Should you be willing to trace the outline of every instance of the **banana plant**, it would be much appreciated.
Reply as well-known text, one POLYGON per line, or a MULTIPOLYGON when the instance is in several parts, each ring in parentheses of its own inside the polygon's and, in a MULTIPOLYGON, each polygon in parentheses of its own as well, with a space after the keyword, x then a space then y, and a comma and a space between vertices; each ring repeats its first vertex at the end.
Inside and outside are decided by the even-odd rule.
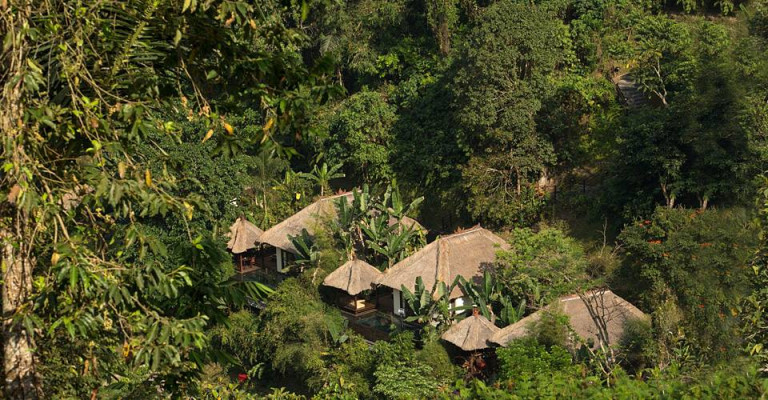
POLYGON ((399 220, 415 211, 419 204, 423 202, 424 198, 423 196, 415 199, 406 205, 402 199, 399 190, 394 181, 392 185, 388 186, 383 196, 383 200, 381 204, 380 211, 393 217, 399 221, 399 220))
POLYGON ((501 310, 498 315, 498 321, 500 321, 502 326, 510 325, 519 321, 525 315, 526 304, 525 300, 521 300, 519 304, 516 307, 509 296, 501 296, 499 300, 501 304, 501 310))
POLYGON ((387 268, 391 268, 396 263, 404 259, 414 236, 416 236, 416 231, 412 228, 400 230, 392 229, 390 228, 387 235, 382 242, 378 243, 374 241, 368 241, 368 247, 387 258, 387 268))
POLYGON ((499 288, 494 276, 490 271, 486 270, 480 283, 476 284, 469 282, 461 276, 457 277, 459 286, 464 294, 471 299, 473 305, 478 307, 480 313, 493 323, 502 327, 516 322, 524 316, 526 303, 524 299, 516 306, 515 306, 511 296, 507 295, 499 288), (494 310, 499 310, 498 313, 494 310))
POLYGON ((407 317, 405 320, 409 322, 416 322, 420 324, 425 324, 429 323, 438 327, 450 321, 451 317, 450 300, 450 294, 457 283, 455 280, 450 286, 442 282, 436 282, 430 290, 426 288, 421 277, 417 277, 415 284, 414 291, 412 292, 402 284, 401 289, 401 294, 409 307, 415 315, 407 317))
POLYGON ((330 181, 334 179, 345 177, 345 174, 338 171, 343 167, 342 163, 333 165, 330 168, 325 161, 319 169, 316 163, 310 173, 300 173, 299 175, 304 178, 314 181, 319 187, 321 196, 324 196, 325 191, 330 189, 330 181))
POLYGON ((319 255, 314 246, 313 240, 307 230, 303 229, 300 235, 288 237, 298 252, 295 259, 295 264, 302 270, 306 267, 316 266, 318 261, 319 255))
POLYGON ((348 327, 348 320, 344 318, 338 321, 335 320, 326 316, 324 320, 326 326, 330 335, 332 343, 338 347, 349 339, 348 335, 345 333, 348 327))

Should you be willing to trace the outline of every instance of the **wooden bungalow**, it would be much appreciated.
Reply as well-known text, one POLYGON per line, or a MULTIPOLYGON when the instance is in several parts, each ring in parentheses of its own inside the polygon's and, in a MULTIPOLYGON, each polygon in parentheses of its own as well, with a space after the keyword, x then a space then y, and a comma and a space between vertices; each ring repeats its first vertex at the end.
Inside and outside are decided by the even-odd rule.
POLYGON ((292 237, 300 236, 302 231, 306 229, 309 234, 313 236, 318 223, 323 218, 334 218, 336 214, 335 202, 338 198, 345 197, 348 201, 352 199, 352 192, 322 198, 309 205, 281 222, 266 230, 260 237, 260 242, 274 247, 276 260, 275 264, 278 272, 285 272, 287 268, 295 258, 299 252, 291 240, 292 237))
MULTIPOLYGON (((299 211, 290 217, 270 228, 261 235, 259 242, 275 248, 276 266, 278 272, 284 272, 294 259, 298 252, 291 238, 301 235, 302 231, 306 230, 311 237, 315 235, 316 229, 323 219, 333 219, 337 217, 336 200, 343 198, 350 203, 354 197, 352 191, 340 194, 326 197, 320 199, 299 211)), ((426 231, 418 222, 408 217, 403 217, 400 221, 392 219, 390 225, 398 224, 408 227, 414 227, 421 230, 426 231)))
POLYGON ((569 339, 569 345, 577 349, 580 343, 591 343, 595 346, 613 346, 619 344, 624 332, 625 321, 636 319, 647 319, 647 315, 630 303, 607 289, 600 289, 588 292, 582 295, 576 294, 562 297, 557 301, 509 326, 500 330, 491 337, 490 341, 504 347, 513 340, 528 336, 531 325, 540 319, 545 310, 555 310, 569 317, 574 336, 569 339))
MULTIPOLYGON (((426 288, 433 288, 436 282, 443 282, 449 285, 460 275, 469 281, 480 282, 485 269, 490 267, 495 263, 497 251, 509 248, 508 242, 484 228, 477 226, 468 230, 439 238, 405 259, 396 264, 385 272, 378 281, 379 284, 392 290, 393 313, 403 316, 407 312, 405 302, 401 294, 402 285, 414 292, 416 277, 421 277, 426 288)), ((451 306, 454 308, 463 306, 466 301, 460 288, 456 286, 450 294, 451 306)))
POLYGON ((343 292, 343 294, 337 297, 339 306, 344 310, 356 316, 372 312, 376 310, 376 304, 375 297, 369 296, 363 296, 360 294, 375 294, 375 283, 381 275, 380 270, 361 260, 355 259, 347 262, 328 275, 323 281, 323 285, 335 288, 343 292))
POLYGON ((263 231, 241 215, 230 228, 229 237, 230 238, 227 244, 227 248, 235 255, 235 263, 239 273, 243 274, 254 270, 257 266, 258 250, 258 244, 263 231))

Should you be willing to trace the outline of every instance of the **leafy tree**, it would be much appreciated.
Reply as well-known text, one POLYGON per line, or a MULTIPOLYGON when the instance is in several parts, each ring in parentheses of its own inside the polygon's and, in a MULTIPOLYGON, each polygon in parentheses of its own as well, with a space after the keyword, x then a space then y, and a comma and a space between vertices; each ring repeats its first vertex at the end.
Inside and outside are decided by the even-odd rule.
POLYGON ((464 278, 460 276, 458 278, 458 283, 463 293, 471 299, 474 306, 478 307, 481 314, 486 318, 498 326, 502 327, 516 322, 524 316, 525 310, 525 299, 516 305, 505 288, 496 277, 496 273, 489 270, 484 270, 482 281, 476 284, 469 282, 464 278))
MULTIPOLYGON (((679 307, 684 317, 680 324, 686 342, 697 352, 706 357, 721 358, 733 353, 739 343, 733 311, 745 294, 749 277, 748 263, 755 245, 755 237, 747 214, 741 210, 718 211, 700 211, 658 208, 652 219, 638 222, 625 228, 619 237, 626 252, 626 260, 620 272, 623 281, 632 295, 631 299, 641 299, 646 309, 660 311, 666 302, 671 302, 679 307)), ((668 318, 656 313, 657 318, 668 318)))
POLYGON ((436 281, 433 287, 429 288, 424 285, 423 280, 420 276, 416 278, 414 292, 404 286, 401 286, 401 294, 413 315, 406 318, 406 321, 413 322, 429 326, 433 326, 439 330, 451 321, 450 298, 450 294, 457 283, 455 282, 449 286, 444 282, 436 281))
POLYGON ((577 289, 586 285, 588 277, 587 272, 588 265, 582 247, 572 238, 566 236, 557 228, 545 227, 535 233, 529 229, 514 229, 509 240, 512 248, 508 251, 500 251, 497 257, 498 269, 496 278, 509 296, 517 302, 523 301, 532 309, 547 303, 563 295, 574 293, 577 289))
POLYGON ((381 269, 386 269, 406 257, 423 244, 424 240, 423 234, 418 226, 411 226, 403 218, 417 207, 424 198, 418 198, 407 204, 403 201, 396 187, 388 186, 383 196, 372 195, 368 186, 364 185, 363 189, 354 191, 351 203, 345 198, 339 198, 336 203, 337 218, 328 222, 328 229, 335 239, 337 247, 344 249, 348 255, 353 255, 381 269))
POLYGON ((328 136, 326 140, 328 145, 327 158, 332 162, 338 164, 344 164, 349 175, 364 183, 376 183, 391 179, 390 153, 392 137, 391 128, 396 119, 395 109, 382 94, 370 91, 362 91, 351 96, 341 104, 328 123, 328 136))
MULTIPOLYGON (((0 124, 3 133, 2 218, 0 233, 3 245, 3 333, 6 393, 11 398, 39 398, 42 391, 35 372, 35 355, 31 351, 38 340, 65 332, 82 344, 106 331, 118 339, 111 351, 124 357, 130 369, 148 365, 155 371, 169 372, 160 381, 173 386, 178 367, 207 348, 203 329, 209 318, 205 313, 176 316, 181 288, 194 287, 190 270, 201 266, 184 265, 179 259, 169 263, 165 244, 142 231, 140 223, 152 218, 191 219, 197 210, 206 208, 204 199, 196 195, 174 195, 177 182, 171 172, 158 172, 136 154, 136 146, 148 140, 152 131, 175 135, 174 123, 157 114, 165 99, 179 98, 187 118, 198 119, 208 127, 201 139, 217 133, 223 138, 218 147, 223 155, 233 155, 241 148, 231 136, 235 129, 219 111, 237 110, 231 102, 259 109, 261 130, 252 142, 271 140, 290 145, 302 128, 311 107, 328 94, 326 82, 298 53, 306 37, 285 25, 277 13, 267 16, 246 2, 202 2, 87 1, 74 5, 60 1, 17 1, 6 4, 1 19, 5 38, 0 62, 3 67, 0 124)), ((209 250, 191 227, 186 236, 194 249, 204 252, 209 250)), ((130 376, 130 370, 105 377, 130 376)))
POLYGON ((522 339, 513 341, 503 348, 499 348, 496 352, 499 362, 499 378, 505 380, 525 380, 538 374, 545 373, 552 371, 567 371, 573 369, 571 354, 565 348, 558 346, 553 346, 548 348, 532 339, 522 339))
POLYGON ((427 19, 430 27, 437 41, 440 52, 444 55, 450 54, 451 46, 451 38, 452 32, 455 28, 458 21, 458 0, 425 0, 427 11, 427 19))
POLYGON ((384 365, 377 368, 375 375, 377 382, 374 388, 374 392, 388 399, 398 399, 425 398, 431 396, 435 393, 437 386, 433 379, 430 378, 431 370, 428 366, 421 364, 411 365, 405 362, 398 362, 393 365, 384 365))
POLYGON ((668 103, 669 88, 677 85, 684 84, 693 66, 691 51, 691 36, 686 25, 680 24, 665 16, 646 16, 640 19, 637 23, 636 55, 634 60, 635 66, 632 71, 632 76, 640 85, 641 89, 645 92, 653 95, 666 107, 668 103))
POLYGON ((332 332, 343 325, 343 318, 337 310, 322 302, 317 293, 309 284, 294 277, 282 282, 268 299, 267 306, 258 316, 258 325, 252 328, 259 331, 257 352, 262 356, 261 360, 269 364, 273 371, 282 375, 298 378, 308 386, 320 375, 325 367, 325 354, 335 344, 332 332))
POLYGON ((534 185, 547 166, 554 162, 553 145, 536 131, 535 117, 548 93, 547 77, 554 72, 560 62, 565 45, 562 35, 562 25, 549 12, 538 6, 503 0, 487 8, 469 37, 456 78, 455 92, 460 106, 459 119, 465 129, 461 144, 472 157, 462 172, 465 187, 469 195, 469 211, 474 217, 494 226, 524 225, 538 220, 543 202, 534 185))
POLYGON ((768 349, 766 345, 768 341, 768 267, 766 267, 766 243, 765 224, 766 212, 768 208, 768 192, 762 191, 760 199, 760 232, 759 237, 760 241, 757 253, 752 263, 752 273, 750 279, 751 293, 745 298, 743 304, 742 317, 745 333, 745 337, 749 354, 755 356, 762 364, 761 368, 763 372, 768 371, 768 349))

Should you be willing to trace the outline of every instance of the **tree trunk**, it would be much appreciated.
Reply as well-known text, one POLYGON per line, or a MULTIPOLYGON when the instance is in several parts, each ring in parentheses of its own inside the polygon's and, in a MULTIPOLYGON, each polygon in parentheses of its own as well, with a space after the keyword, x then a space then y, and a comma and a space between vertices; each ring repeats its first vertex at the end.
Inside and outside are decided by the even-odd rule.
POLYGON ((13 247, 14 236, 5 227, 0 234, 3 244, 2 264, 3 268, 3 288, 2 292, 3 312, 2 330, 3 334, 3 356, 5 379, 5 394, 10 399, 37 399, 41 394, 35 368, 35 358, 31 350, 33 346, 33 339, 18 319, 14 320, 20 310, 31 307, 29 296, 32 290, 32 261, 24 257, 23 250, 27 246, 13 247))
POLYGON ((23 100, 22 79, 13 80, 24 72, 27 62, 28 47, 24 30, 28 28, 28 20, 31 13, 30 6, 24 1, 18 1, 4 7, 0 21, 0 31, 9 32, 10 40, 0 55, 0 68, 6 71, 5 79, 2 83, 2 96, 0 100, 0 133, 5 139, 1 158, 14 165, 3 177, 4 190, 11 188, 7 203, 0 205, 0 239, 3 281, 2 290, 2 320, 4 387, 5 396, 9 399, 36 399, 42 396, 40 382, 36 375, 35 356, 31 350, 34 345, 34 339, 21 322, 21 313, 31 311, 32 275, 34 262, 29 249, 32 243, 23 236, 30 232, 30 217, 18 203, 22 185, 18 185, 26 176, 21 167, 26 163, 24 148, 18 139, 22 134, 23 100))

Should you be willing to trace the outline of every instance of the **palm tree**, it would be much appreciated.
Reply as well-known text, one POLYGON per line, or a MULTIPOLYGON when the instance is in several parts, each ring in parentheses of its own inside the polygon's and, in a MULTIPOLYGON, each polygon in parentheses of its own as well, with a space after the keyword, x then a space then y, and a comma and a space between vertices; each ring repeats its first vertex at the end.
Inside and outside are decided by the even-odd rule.
POLYGON ((266 144, 255 159, 255 165, 256 173, 254 177, 255 183, 255 187, 257 191, 256 195, 258 198, 257 202, 261 207, 264 214, 263 216, 262 227, 268 226, 270 221, 269 206, 269 193, 276 182, 276 178, 285 167, 275 155, 276 152, 274 146, 266 144))

